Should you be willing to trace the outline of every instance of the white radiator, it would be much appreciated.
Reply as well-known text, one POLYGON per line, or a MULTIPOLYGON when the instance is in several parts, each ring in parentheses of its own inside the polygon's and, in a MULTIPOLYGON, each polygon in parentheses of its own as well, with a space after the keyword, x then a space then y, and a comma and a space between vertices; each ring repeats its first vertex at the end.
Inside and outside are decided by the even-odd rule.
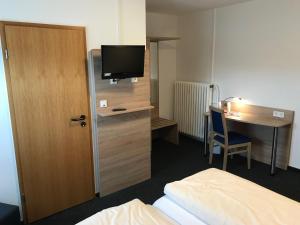
POLYGON ((195 82, 190 82, 176 81, 175 86, 174 119, 178 124, 179 132, 190 135, 200 139, 204 139, 204 113, 209 110, 209 106, 211 99, 211 93, 210 84, 199 83, 195 82))

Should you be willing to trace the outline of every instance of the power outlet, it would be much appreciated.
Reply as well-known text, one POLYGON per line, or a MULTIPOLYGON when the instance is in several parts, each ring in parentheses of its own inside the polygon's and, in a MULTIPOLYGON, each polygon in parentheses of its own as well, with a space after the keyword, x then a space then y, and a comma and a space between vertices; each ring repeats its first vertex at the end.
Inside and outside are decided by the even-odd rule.
POLYGON ((118 80, 114 79, 110 79, 110 85, 117 85, 118 84, 118 80))
POLYGON ((106 108, 107 106, 107 100, 100 100, 100 107, 102 108, 106 108))
POLYGON ((285 115, 284 112, 280 111, 273 111, 273 117, 280 118, 284 118, 285 115))
POLYGON ((134 77, 135 78, 131 78, 131 82, 133 83, 137 83, 138 82, 138 78, 134 77))

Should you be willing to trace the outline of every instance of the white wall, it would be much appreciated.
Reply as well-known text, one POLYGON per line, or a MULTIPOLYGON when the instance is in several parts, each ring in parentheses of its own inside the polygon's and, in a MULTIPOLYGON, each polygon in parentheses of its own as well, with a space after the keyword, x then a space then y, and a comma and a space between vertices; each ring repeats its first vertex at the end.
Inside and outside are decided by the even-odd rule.
MULTIPOLYGON (((0 56, 0 122, 0 183, 0 202, 16 205, 20 205, 19 189, 16 165, 16 161, 14 151, 14 146, 13 141, 11 124, 6 86, 6 82, 5 78, 3 60, 2 56, 0 56)), ((0 46, 1 48, 1 41, 0 46)))
MULTIPOLYGON (((145 0, 91 0, 87 1, 75 0, 29 0, 25 1, 11 0, 0 0, 0 20, 43 23, 82 26, 86 26, 87 44, 88 50, 95 48, 99 48, 101 44, 145 44, 145 0)), ((14 148, 12 140, 12 136, 4 72, 0 70, 0 98, 1 102, 0 115, 0 135, 1 139, 0 144, 0 201, 15 204, 19 204, 19 196, 18 183, 16 171, 16 164, 14 156, 14 148)), ((0 69, 4 66, 0 63, 0 69)))
POLYGON ((0 0, 0 20, 8 20, 26 22, 48 23, 53 24, 84 26, 86 27, 87 37, 87 49, 95 48, 99 48, 101 44, 115 44, 118 39, 117 32, 118 12, 118 0, 91 0, 87 1, 75 0, 28 0, 24 1, 12 0, 0 0))
POLYGON ((240 96, 249 100, 254 104, 287 109, 296 110, 290 162, 290 166, 300 168, 300 139, 298 138, 300 134, 300 103, 299 99, 300 93, 300 46, 299 42, 300 38, 300 0, 257 0, 218 9, 217 8, 216 31, 215 69, 214 78, 215 82, 220 86, 222 99, 228 96, 240 96))
POLYGON ((189 81, 206 82, 211 82, 211 69, 212 59, 213 37, 213 10, 206 10, 187 14, 179 16, 179 31, 180 41, 178 41, 177 62, 177 80, 189 81))
MULTIPOLYGON (((158 57, 159 83, 159 111, 160 117, 169 119, 173 119, 174 88, 174 83, 176 79, 176 60, 177 54, 176 41, 165 41, 159 43, 158 57)), ((147 31, 147 36, 158 37, 178 37, 178 17, 173 15, 164 14, 156 13, 147 13, 146 25, 147 31)))
POLYGON ((120 4, 119 6, 120 12, 119 20, 120 34, 121 43, 130 45, 131 44, 135 45, 138 44, 145 45, 146 43, 146 17, 145 0, 119 0, 120 4))
POLYGON ((177 37, 178 35, 178 17, 175 15, 164 14, 151 12, 147 12, 146 17, 146 24, 147 36, 158 37, 170 37, 174 36, 177 37))

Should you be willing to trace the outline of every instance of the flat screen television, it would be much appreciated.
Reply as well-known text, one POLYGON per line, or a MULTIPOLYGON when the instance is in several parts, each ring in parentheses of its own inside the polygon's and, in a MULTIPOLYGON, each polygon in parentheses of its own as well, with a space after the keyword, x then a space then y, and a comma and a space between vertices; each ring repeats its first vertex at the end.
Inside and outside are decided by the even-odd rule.
POLYGON ((101 48, 102 72, 102 79, 122 79, 134 77, 144 77, 144 67, 145 49, 145 45, 102 45, 101 48))

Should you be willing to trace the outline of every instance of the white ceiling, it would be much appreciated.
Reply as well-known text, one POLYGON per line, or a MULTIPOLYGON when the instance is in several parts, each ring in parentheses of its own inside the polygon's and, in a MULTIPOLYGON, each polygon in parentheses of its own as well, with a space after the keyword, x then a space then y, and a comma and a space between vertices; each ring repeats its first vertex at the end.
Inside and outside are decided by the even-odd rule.
POLYGON ((146 0, 147 11, 174 14, 182 14, 194 11, 207 9, 220 7, 228 5, 242 2, 249 1, 250 0, 146 0))

